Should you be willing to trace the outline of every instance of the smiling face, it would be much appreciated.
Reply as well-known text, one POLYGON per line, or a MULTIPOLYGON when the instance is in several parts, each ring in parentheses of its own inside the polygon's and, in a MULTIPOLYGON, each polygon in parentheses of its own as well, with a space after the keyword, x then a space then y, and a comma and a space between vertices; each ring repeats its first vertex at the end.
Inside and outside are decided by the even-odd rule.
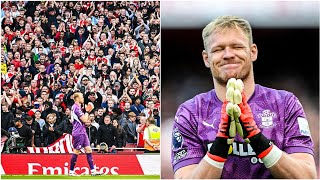
POLYGON ((54 117, 50 115, 51 116, 47 116, 46 121, 47 119, 47 122, 51 124, 55 122, 54 117))
POLYGON ((233 77, 239 79, 245 80, 251 75, 253 76, 252 62, 256 60, 257 56, 257 46, 251 43, 247 36, 245 34, 243 30, 238 27, 227 27, 223 28, 218 28, 213 31, 207 38, 208 38, 205 49, 206 49, 203 53, 203 59, 206 67, 210 68, 213 77, 218 83, 222 84, 226 84, 229 79, 233 77))
POLYGON ((113 121, 113 126, 116 127, 118 126, 118 122, 115 118, 113 121))

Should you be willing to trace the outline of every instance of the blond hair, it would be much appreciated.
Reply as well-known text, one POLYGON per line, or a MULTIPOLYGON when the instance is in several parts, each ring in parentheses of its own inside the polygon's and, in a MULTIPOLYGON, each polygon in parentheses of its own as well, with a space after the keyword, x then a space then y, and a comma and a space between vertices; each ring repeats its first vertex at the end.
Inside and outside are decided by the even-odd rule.
POLYGON ((250 44, 254 43, 253 42, 251 24, 246 20, 236 16, 221 16, 213 20, 203 29, 202 34, 204 45, 205 50, 207 50, 208 44, 208 37, 216 30, 222 30, 230 28, 239 28, 242 30, 249 40, 250 44))
POLYGON ((56 114, 55 113, 51 113, 47 115, 46 120, 47 122, 51 116, 52 117, 55 123, 56 118, 55 120, 56 114))
POLYGON ((74 98, 74 100, 84 94, 80 93, 82 92, 78 92, 74 93, 73 100, 74 98))

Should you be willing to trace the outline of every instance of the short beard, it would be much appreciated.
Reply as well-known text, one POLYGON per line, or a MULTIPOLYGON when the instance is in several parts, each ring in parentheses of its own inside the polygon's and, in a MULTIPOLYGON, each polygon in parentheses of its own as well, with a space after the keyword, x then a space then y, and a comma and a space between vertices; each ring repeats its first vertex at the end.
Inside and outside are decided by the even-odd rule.
POLYGON ((214 75, 218 73, 214 73, 213 70, 210 71, 212 75, 212 76, 217 82, 218 83, 223 86, 226 86, 229 79, 231 78, 242 79, 240 80, 245 81, 248 77, 250 74, 252 63, 251 65, 249 64, 248 70, 244 72, 244 71, 241 72, 232 77, 228 78, 229 77, 223 77, 216 75, 214 75))

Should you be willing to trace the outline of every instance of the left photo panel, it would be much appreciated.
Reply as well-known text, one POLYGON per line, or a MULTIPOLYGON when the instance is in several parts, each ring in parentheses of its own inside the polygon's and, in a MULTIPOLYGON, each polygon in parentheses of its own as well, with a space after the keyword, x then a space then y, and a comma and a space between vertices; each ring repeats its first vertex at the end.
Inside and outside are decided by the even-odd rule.
POLYGON ((68 176, 76 176, 86 178, 97 176, 104 178, 147 179, 160 179, 160 88, 160 1, 1 1, 1 8, 1 117, 1 177, 5 179, 16 178, 20 179, 37 177, 62 179, 68 176))

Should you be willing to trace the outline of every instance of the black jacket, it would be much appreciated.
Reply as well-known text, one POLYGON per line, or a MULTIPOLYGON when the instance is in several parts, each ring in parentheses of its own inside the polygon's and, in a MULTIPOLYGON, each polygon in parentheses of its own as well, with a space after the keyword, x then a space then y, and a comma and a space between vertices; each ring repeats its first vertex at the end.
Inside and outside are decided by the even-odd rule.
POLYGON ((49 123, 46 122, 46 123, 43 128, 44 144, 44 146, 47 146, 51 144, 57 140, 58 138, 62 136, 63 133, 60 129, 59 131, 58 125, 56 122, 53 127, 54 129, 54 131, 49 131, 49 127, 50 127, 49 123))
POLYGON ((1 128, 7 131, 10 127, 14 127, 14 125, 12 121, 14 120, 14 116, 12 112, 2 112, 1 115, 1 128))
POLYGON ((71 91, 66 95, 64 96, 63 101, 67 106, 72 106, 74 104, 74 100, 70 98, 72 97, 71 96, 75 93, 72 91, 71 91))
POLYGON ((34 135, 36 136, 34 137, 40 137, 41 133, 41 129, 39 123, 37 121, 33 120, 32 119, 32 123, 30 125, 25 122, 24 125, 30 128, 30 129, 35 131, 34 135))
POLYGON ((101 116, 102 117, 98 116, 95 116, 95 123, 96 121, 99 125, 103 125, 104 123, 104 117, 103 119, 104 116, 105 115, 101 116))
POLYGON ((64 133, 72 134, 73 125, 70 121, 69 119, 71 119, 71 117, 65 116, 64 117, 62 121, 57 128, 64 133))
POLYGON ((117 131, 115 127, 111 124, 105 125, 107 124, 104 124, 100 126, 97 134, 97 142, 98 146, 101 142, 103 142, 107 143, 108 147, 110 147, 114 145, 116 145, 117 139, 117 131))
POLYGON ((127 133, 126 132, 123 128, 119 126, 119 128, 117 128, 117 137, 116 146, 117 148, 121 148, 126 146, 127 133))
POLYGON ((89 140, 90 142, 90 146, 93 142, 95 147, 96 145, 96 139, 98 130, 97 129, 95 126, 89 126, 91 127, 86 127, 86 132, 88 135, 89 140))
POLYGON ((20 128, 16 128, 20 136, 25 138, 25 143, 26 147, 32 146, 31 145, 31 141, 33 136, 32 132, 30 128, 24 125, 20 128))

